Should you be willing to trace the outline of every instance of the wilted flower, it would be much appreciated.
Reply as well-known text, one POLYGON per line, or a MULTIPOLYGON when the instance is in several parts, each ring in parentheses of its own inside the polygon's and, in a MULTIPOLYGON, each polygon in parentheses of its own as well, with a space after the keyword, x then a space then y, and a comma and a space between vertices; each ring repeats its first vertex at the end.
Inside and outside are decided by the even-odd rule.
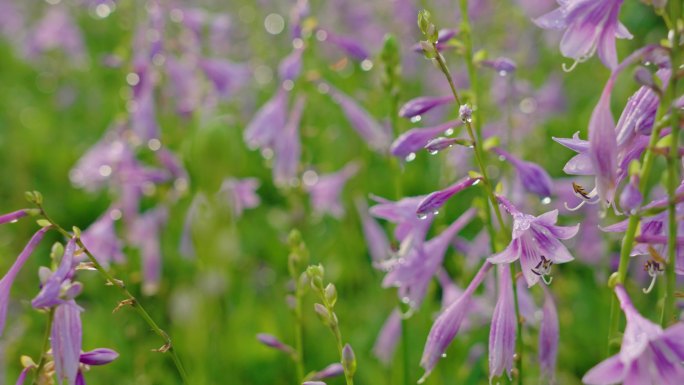
POLYGON ((560 44, 561 53, 565 56, 575 60, 573 66, 590 58, 598 50, 599 57, 604 64, 611 69, 616 67, 618 63, 615 40, 618 38, 631 39, 632 35, 618 20, 619 13, 623 0, 558 0, 560 7, 547 14, 535 19, 535 23, 539 26, 546 29, 566 29, 560 44))
POLYGON ((546 279, 553 264, 565 263, 574 259, 567 249, 559 240, 572 238, 579 231, 579 225, 567 227, 556 226, 558 211, 553 210, 536 217, 521 212, 504 197, 498 196, 498 201, 512 216, 514 221, 511 242, 505 250, 489 258, 488 261, 495 264, 506 263, 511 263, 519 259, 521 264, 521 270, 530 288, 542 278, 548 285, 551 281, 546 279))
POLYGON ((619 353, 603 361, 589 371, 581 380, 585 383, 591 385, 603 385, 623 382, 627 384, 677 384, 684 376, 684 349, 681 344, 684 339, 684 324, 680 322, 664 330, 658 325, 640 315, 633 305, 623 285, 617 285, 614 289, 627 320, 621 348, 619 353))

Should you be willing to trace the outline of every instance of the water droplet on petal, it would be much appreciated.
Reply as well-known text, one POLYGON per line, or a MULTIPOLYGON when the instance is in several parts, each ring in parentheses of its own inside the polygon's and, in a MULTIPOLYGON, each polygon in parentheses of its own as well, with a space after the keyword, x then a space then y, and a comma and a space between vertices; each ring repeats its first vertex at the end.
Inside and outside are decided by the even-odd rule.
POLYGON ((454 129, 452 128, 450 128, 444 131, 444 135, 449 136, 450 136, 454 133, 454 129))
POLYGON ((407 162, 411 162, 412 161, 416 158, 416 154, 412 152, 405 157, 405 161, 407 162))
POLYGON ((418 213, 417 215, 418 219, 422 220, 426 219, 428 215, 426 214, 428 213, 418 213))
POLYGON ((415 115, 417 116, 413 116, 410 120, 412 123, 416 123, 421 121, 422 119, 423 118, 419 115, 415 115))
POLYGON ((446 352, 445 354, 444 352, 441 356, 442 358, 446 358, 447 356, 446 352))
POLYGON ((551 203, 551 198, 549 197, 544 197, 541 201, 542 204, 547 205, 551 203))

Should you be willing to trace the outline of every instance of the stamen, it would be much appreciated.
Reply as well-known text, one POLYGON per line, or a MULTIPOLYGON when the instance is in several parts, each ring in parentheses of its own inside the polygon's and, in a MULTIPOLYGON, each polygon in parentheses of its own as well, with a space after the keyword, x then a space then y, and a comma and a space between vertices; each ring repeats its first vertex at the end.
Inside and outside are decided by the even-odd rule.
POLYGON ((580 62, 579 60, 575 60, 571 65, 570 67, 567 67, 566 63, 562 63, 562 68, 564 72, 571 72, 580 62))
POLYGON ((642 288, 642 292, 645 294, 647 294, 651 292, 654 287, 656 280, 657 275, 653 275, 649 286, 645 289, 642 288))
POLYGON ((550 285, 553 280, 553 277, 551 276, 549 276, 542 275, 541 277, 543 281, 547 286, 550 285), (548 277, 548 281, 547 278, 547 276, 548 277))

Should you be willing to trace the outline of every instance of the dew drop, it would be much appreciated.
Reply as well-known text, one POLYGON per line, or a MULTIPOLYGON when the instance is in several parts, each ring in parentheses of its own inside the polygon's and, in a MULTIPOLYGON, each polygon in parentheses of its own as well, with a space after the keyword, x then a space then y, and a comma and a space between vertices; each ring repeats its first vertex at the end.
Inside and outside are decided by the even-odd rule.
POLYGON ((445 354, 444 352, 441 356, 442 358, 446 358, 447 356, 446 352, 445 354))
POLYGON ((499 76, 504 77, 506 77, 508 74, 508 72, 504 70, 501 70, 498 72, 499 76))
POLYGON ((432 150, 428 150, 428 154, 433 155, 439 154, 438 153, 439 151, 435 149, 430 149, 432 150))
POLYGON ((542 204, 547 205, 551 203, 551 198, 547 196, 548 197, 544 197, 541 201, 542 204))
POLYGON ((436 216, 437 215, 439 214, 439 211, 437 210, 435 210, 431 213, 436 216))
POLYGON ((418 219, 422 220, 426 219, 428 215, 426 214, 428 213, 418 213, 417 215, 418 219))
POLYGON ((405 157, 406 162, 410 162, 414 160, 416 158, 416 154, 412 152, 405 157))
POLYGON ((416 123, 421 121, 422 120, 422 116, 420 115, 415 115, 417 116, 413 116, 410 120, 412 123, 416 123))
POLYGON ((444 131, 444 135, 449 136, 450 136, 454 133, 454 129, 452 128, 450 128, 444 131))

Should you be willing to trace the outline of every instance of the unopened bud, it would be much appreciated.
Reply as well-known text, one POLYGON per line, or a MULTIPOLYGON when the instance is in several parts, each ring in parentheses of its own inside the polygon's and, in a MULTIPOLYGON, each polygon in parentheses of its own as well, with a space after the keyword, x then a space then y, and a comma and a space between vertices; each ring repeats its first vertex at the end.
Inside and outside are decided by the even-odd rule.
POLYGON ((334 306, 337 300, 337 292, 335 287, 333 283, 329 283, 326 287, 324 292, 325 298, 331 308, 332 307, 334 306))
POLYGON ((347 343, 344 347, 342 351, 342 364, 348 373, 349 376, 353 376, 356 370, 357 365, 354 352, 351 346, 347 343))

